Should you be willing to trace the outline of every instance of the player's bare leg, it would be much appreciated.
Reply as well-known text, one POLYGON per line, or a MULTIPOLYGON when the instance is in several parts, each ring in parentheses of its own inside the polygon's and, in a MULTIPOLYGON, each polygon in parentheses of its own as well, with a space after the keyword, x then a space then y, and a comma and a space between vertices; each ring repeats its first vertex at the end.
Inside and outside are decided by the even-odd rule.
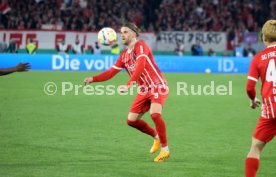
POLYGON ((145 113, 135 113, 129 112, 127 119, 131 121, 136 121, 141 119, 144 114, 145 113))
POLYGON ((257 139, 253 137, 252 138, 252 143, 251 148, 247 156, 247 157, 260 159, 260 155, 262 151, 266 144, 266 143, 257 139))
POLYGON ((157 132, 147 123, 143 120, 141 119, 144 114, 145 113, 135 113, 129 112, 127 120, 127 124, 132 127, 138 129, 140 131, 153 137, 156 137, 157 136, 157 132))
MULTIPOLYGON (((154 160, 154 162, 162 162, 170 156, 170 152, 167 144, 166 129, 165 123, 161 115, 162 113, 162 105, 158 103, 152 103, 150 109, 150 114, 153 121, 155 123, 156 129, 157 132, 160 140, 161 146, 161 150, 159 154, 154 160)), ((156 144, 156 140, 153 145, 154 147, 156 144)), ((159 146, 157 149, 158 150, 159 146)))
POLYGON ((248 177, 256 177, 256 176, 258 169, 260 161, 260 156, 262 151, 265 146, 266 143, 257 139, 253 137, 252 138, 252 142, 251 147, 246 159, 245 164, 245 176, 248 177))

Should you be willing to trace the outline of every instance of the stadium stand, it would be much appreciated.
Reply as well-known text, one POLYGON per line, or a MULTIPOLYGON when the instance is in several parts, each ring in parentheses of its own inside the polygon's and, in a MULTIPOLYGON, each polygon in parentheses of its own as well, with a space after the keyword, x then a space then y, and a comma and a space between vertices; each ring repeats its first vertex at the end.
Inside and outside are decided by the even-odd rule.
POLYGON ((232 30, 256 32, 260 30, 260 26, 268 16, 275 19, 275 13, 273 13, 276 8, 276 0, 263 1, 257 0, 204 0, 189 0, 185 1, 179 0, 130 0, 126 1, 114 0, 93 0, 82 3, 80 1, 42 0, 2 0, 0 7, 1 12, 0 27, 6 29, 38 29, 47 28, 47 25, 52 25, 63 30, 92 31, 98 30, 104 26, 111 26, 117 29, 123 23, 127 21, 133 21, 145 31, 153 31, 157 32, 161 30, 172 31, 170 30, 199 31, 221 31, 228 32, 232 30))
POLYGON ((118 31, 121 25, 128 21, 133 21, 141 28, 142 32, 153 32, 157 34, 161 31, 209 31, 226 32, 228 40, 227 49, 232 51, 236 45, 243 41, 243 35, 247 32, 260 32, 261 25, 269 18, 275 19, 276 0, 269 0, 265 1, 257 0, 171 0, 128 0, 126 1, 118 0, 27 0, 0 0, 0 29, 40 30, 55 30, 78 31, 97 31, 105 26, 109 26, 118 31))

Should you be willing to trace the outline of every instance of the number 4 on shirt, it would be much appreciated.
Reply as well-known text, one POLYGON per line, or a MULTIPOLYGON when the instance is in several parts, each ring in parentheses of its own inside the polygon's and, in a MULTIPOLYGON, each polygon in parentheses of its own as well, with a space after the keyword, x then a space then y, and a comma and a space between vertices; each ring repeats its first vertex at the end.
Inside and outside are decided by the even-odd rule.
POLYGON ((273 86, 276 86, 276 71, 275 60, 273 59, 272 58, 269 62, 266 73, 266 81, 269 82, 273 82, 273 86))

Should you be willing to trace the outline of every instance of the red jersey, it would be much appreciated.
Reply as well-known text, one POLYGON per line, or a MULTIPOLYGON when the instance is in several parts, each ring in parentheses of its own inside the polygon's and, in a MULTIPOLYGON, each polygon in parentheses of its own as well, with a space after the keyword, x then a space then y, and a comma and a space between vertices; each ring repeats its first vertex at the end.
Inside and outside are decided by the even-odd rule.
POLYGON ((263 105, 262 106, 262 117, 265 118, 275 118, 276 114, 276 64, 275 66, 276 60, 276 45, 271 45, 273 46, 269 46, 264 50, 260 52, 255 56, 251 62, 249 71, 248 76, 247 91, 250 98, 253 99, 255 98, 255 88, 256 82, 257 82, 260 77, 260 79, 262 83, 261 92, 263 105))
POLYGON ((132 82, 137 82, 138 85, 142 85, 150 87, 162 86, 166 87, 167 83, 164 77, 158 67, 155 61, 151 50, 148 46, 147 44, 142 41, 137 41, 135 45, 134 46, 133 50, 125 49, 121 54, 117 61, 113 67, 114 68, 120 70, 125 69, 127 72, 131 77, 131 78, 128 83, 128 86, 132 82), (135 78, 134 73, 139 72, 139 73, 135 78), (145 60, 143 61, 138 61, 140 60, 145 60), (142 70, 140 71, 135 71, 137 70, 142 70))

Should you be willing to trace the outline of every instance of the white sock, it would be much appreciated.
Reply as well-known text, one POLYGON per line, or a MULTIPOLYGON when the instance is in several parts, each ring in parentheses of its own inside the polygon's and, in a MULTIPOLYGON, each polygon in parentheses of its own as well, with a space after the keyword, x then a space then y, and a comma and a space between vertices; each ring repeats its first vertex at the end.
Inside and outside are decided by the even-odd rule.
POLYGON ((162 147, 161 149, 166 152, 170 150, 169 149, 168 146, 164 146, 166 147, 162 147))
POLYGON ((156 140, 160 139, 159 138, 158 134, 153 138, 156 140))

